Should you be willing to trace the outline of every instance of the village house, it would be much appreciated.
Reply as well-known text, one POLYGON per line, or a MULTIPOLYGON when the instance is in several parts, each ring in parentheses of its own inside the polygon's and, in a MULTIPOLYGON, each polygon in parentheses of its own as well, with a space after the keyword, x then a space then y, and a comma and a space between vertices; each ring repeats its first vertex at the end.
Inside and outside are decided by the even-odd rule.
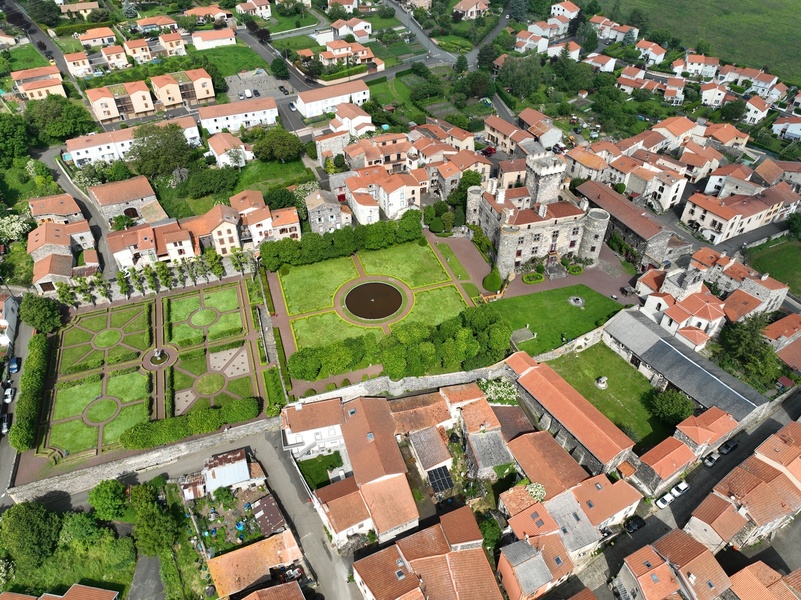
POLYGON ((351 136, 355 138, 377 131, 372 122, 372 117, 357 105, 352 103, 344 103, 336 106, 334 111, 335 116, 329 123, 329 129, 333 132, 346 132, 351 136))
POLYGON ((677 425, 673 436, 687 445, 697 457, 705 456, 710 450, 714 450, 733 435, 739 428, 737 421, 729 414, 717 407, 712 406, 698 415, 692 415, 677 425))
POLYGON ((581 51, 581 46, 571 40, 569 41, 560 43, 549 46, 547 50, 547 56, 551 58, 558 57, 564 54, 571 60, 578 62, 581 51))
POLYGON ((195 17, 198 24, 202 24, 222 20, 230 19, 233 15, 228 10, 222 9, 217 4, 212 4, 207 6, 198 6, 184 11, 185 16, 195 17))
POLYGON ((5 600, 84 600, 88 598, 92 600, 116 600, 120 597, 119 592, 80 584, 74 584, 62 595, 48 593, 36 596, 11 592, 4 592, 0 593, 0 599, 5 600))
POLYGON ((762 332, 768 342, 776 351, 778 357, 789 367, 795 372, 801 372, 801 315, 792 313, 767 326, 762 332))
POLYGON ((17 39, 15 36, 7 34, 0 28, 0 46, 6 47, 7 46, 13 46, 17 44, 17 39))
POLYGON ((144 34, 150 34, 154 32, 178 32, 178 25, 176 21, 170 17, 163 15, 158 15, 156 16, 143 18, 136 21, 137 28, 144 34))
POLYGON ((99 270, 99 262, 94 239, 87 221, 82 219, 65 224, 54 222, 45 222, 28 234, 27 252, 33 261, 33 285, 41 294, 55 291, 55 283, 72 283, 73 277, 94 275, 99 270), (79 255, 83 260, 78 260, 79 255))
POLYGON ((128 40, 124 42, 123 46, 127 55, 132 57, 136 64, 142 64, 151 61, 152 57, 147 39, 137 39, 135 40, 128 40))
POLYGON ((454 14, 460 15, 462 20, 473 20, 486 14, 489 9, 489 3, 485 0, 460 0, 460 2, 455 5, 453 9, 454 14))
POLYGON ((192 43, 197 50, 205 50, 220 47, 228 46, 236 44, 236 38, 234 30, 228 28, 224 28, 219 30, 205 30, 193 32, 191 37, 192 43))
POLYGON ((87 187, 87 194, 110 226, 114 218, 118 216, 125 216, 135 220, 144 220, 144 222, 157 222, 167 218, 167 216, 156 199, 156 195, 147 178, 141 175, 128 180, 87 187))
POLYGON ((242 142, 240 139, 227 132, 223 132, 211 136, 208 140, 209 150, 206 155, 214 157, 218 168, 229 167, 234 167, 241 168, 254 159, 254 155, 251 146, 242 142))
POLYGON ((709 57, 702 54, 688 54, 683 58, 676 59, 672 64, 672 68, 677 77, 687 72, 687 76, 704 78, 708 80, 716 76, 720 63, 718 57, 709 57))
POLYGON ((760 122, 766 118, 770 107, 760 96, 752 96, 746 103, 746 112, 744 117, 744 121, 749 124, 755 124, 760 122))
POLYGON ((783 577, 780 573, 771 568, 761 561, 757 561, 739 571, 731 576, 732 585, 730 589, 739 600, 746 600, 750 598, 758 598, 766 600, 779 600, 786 598, 798 597, 801 592, 801 573, 797 570, 783 577))
MULTIPOLYGON (((562 141, 563 135, 562 130, 553 125, 552 119, 546 115, 531 108, 525 108, 518 114, 518 122, 521 127, 525 127, 529 133, 533 135, 535 140, 541 145, 543 149, 549 149, 562 141)), ((523 140, 523 144, 527 143, 527 140, 523 140)))
POLYGON ((61 224, 67 224, 82 220, 84 218, 80 209, 72 196, 68 194, 61 194, 52 196, 31 199, 27 200, 31 216, 36 222, 39 225, 50 222, 61 224))
POLYGON ((797 116, 791 116, 787 117, 780 117, 775 120, 771 126, 774 135, 778 136, 779 138, 791 140, 797 140, 801 139, 801 117, 797 116))
POLYGON ((61 74, 57 66, 46 66, 10 72, 10 75, 14 86, 18 92, 28 100, 43 99, 50 95, 58 95, 66 97, 66 93, 63 87, 61 74))
POLYGON ((600 15, 595 15, 588 20, 590 24, 597 32, 599 40, 610 40, 610 42, 622 42, 628 32, 631 31, 632 38, 636 40, 639 35, 639 29, 632 26, 618 24, 618 23, 600 15))
POLYGON ((640 53, 640 58, 648 65, 658 64, 664 61, 666 54, 666 50, 657 44, 646 40, 641 40, 634 46, 640 53))
POLYGON ((245 15, 245 14, 264 19, 268 19, 271 18, 271 9, 269 0, 247 0, 246 2, 237 4, 236 9, 237 14, 245 15))
POLYGON ((135 81, 86 90, 86 95, 96 119, 101 123, 107 123, 147 116, 155 114, 155 106, 149 89, 144 81, 135 81))
POLYGON ((163 49, 163 53, 167 56, 182 56, 186 55, 185 43, 181 34, 179 33, 169 33, 165 34, 158 35, 159 44, 163 49))
POLYGON ((185 71, 179 71, 160 76, 152 77, 151 82, 156 99, 164 104, 164 109, 169 109, 181 104, 188 107, 200 103, 205 103, 214 100, 214 91, 211 77, 205 69, 192 69, 185 71))
POLYGON ((547 52, 548 38, 543 37, 530 31, 524 30, 516 33, 515 44, 515 51, 521 53, 533 51, 538 54, 547 52))
POLYGON ((528 131, 522 130, 508 122, 495 115, 491 115, 484 120, 484 130, 486 139, 488 143, 493 145, 497 150, 512 155, 516 150, 518 145, 521 141, 534 137, 528 131))
POLYGON ((366 101, 370 99, 370 92, 368 86, 361 80, 353 81, 299 93, 296 103, 297 111, 305 118, 313 118, 328 112, 333 112, 336 106, 343 103, 352 103, 360 106, 366 101))
POLYGON ((550 16, 561 16, 566 17, 569 21, 579 16, 580 8, 569 0, 565 0, 565 1, 551 5, 550 10, 550 16))
POLYGON ((101 54, 107 65, 110 70, 123 69, 130 66, 124 48, 116 44, 115 46, 105 47, 101 49, 101 54))
POLYGON ((69 53, 64 55, 68 70, 71 75, 77 78, 83 78, 91 75, 94 69, 90 64, 86 52, 77 52, 75 53, 69 53))
POLYGON ((355 14, 359 12, 359 0, 328 0, 328 10, 335 4, 340 4, 344 8, 346 13, 351 14, 355 14))
POLYGON ((701 101, 704 106, 718 107, 722 106, 727 93, 727 89, 718 84, 711 82, 705 83, 700 86, 701 96, 701 101))
POLYGON ((364 44, 369 41, 372 31, 372 24, 368 21, 355 17, 345 20, 341 19, 333 22, 331 26, 336 39, 342 39, 349 35, 353 35, 356 42, 364 44))
POLYGON ((199 107, 198 112, 200 126, 211 134, 218 133, 224 130, 233 131, 238 131, 242 128, 246 129, 260 125, 275 125, 278 117, 278 110, 274 97, 262 97, 227 104, 199 107))
POLYGON ((717 169, 724 156, 711 146, 701 145, 693 141, 686 141, 679 149, 679 161, 683 164, 685 171, 685 176, 689 182, 696 183, 702 179, 708 177, 711 173, 717 169))
POLYGON ((330 232, 351 225, 351 214, 347 207, 343 207, 337 199, 335 193, 324 190, 317 190, 305 198, 305 202, 308 215, 308 222, 313 233, 317 233, 321 235, 327 232, 330 232))
POLYGON ((599 72, 614 72, 616 63, 616 59, 605 55, 594 53, 590 53, 582 62, 590 65, 594 69, 599 72))
POLYGON ((110 46, 117 43, 117 38, 112 29, 108 27, 101 27, 99 28, 92 28, 77 37, 83 46, 87 48, 102 46, 110 46))

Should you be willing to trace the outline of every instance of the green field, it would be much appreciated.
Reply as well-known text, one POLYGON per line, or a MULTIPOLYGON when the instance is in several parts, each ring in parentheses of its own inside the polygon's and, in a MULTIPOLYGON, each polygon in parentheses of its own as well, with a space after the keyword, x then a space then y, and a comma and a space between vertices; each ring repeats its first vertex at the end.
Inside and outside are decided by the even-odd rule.
POLYGON ((301 27, 306 27, 311 25, 315 25, 319 23, 318 19, 313 14, 306 12, 300 19, 297 15, 287 16, 282 16, 278 14, 277 10, 273 10, 271 18, 269 19, 267 27, 273 34, 291 30, 301 27))
POLYGON ((334 295, 341 285, 358 276, 352 257, 343 257, 301 267, 290 267, 288 274, 279 276, 287 304, 288 314, 294 315, 321 309, 332 307, 334 295))
POLYGON ((299 35, 275 40, 271 42, 274 48, 281 50, 291 50, 310 49, 315 52, 325 51, 326 47, 318 44, 316 40, 307 35, 299 35))
POLYGON ((238 42, 237 45, 219 47, 196 52, 206 57, 219 68, 220 72, 223 77, 234 75, 240 72, 260 68, 267 69, 267 63, 249 47, 243 43, 238 42))
POLYGON ((525 295, 496 301, 493 305, 515 330, 523 328, 528 324, 532 332, 536 332, 537 337, 519 345, 521 349, 534 356, 552 350, 564 344, 563 337, 567 340, 573 339, 594 329, 610 316, 621 309, 621 305, 583 285, 576 286, 525 295), (585 305, 582 309, 571 305, 567 299, 572 296, 578 296, 584 299, 585 305))
MULTIPOLYGON (((666 29, 681 39, 682 45, 692 47, 702 38, 711 44, 711 54, 725 60, 756 68, 767 66, 772 73, 798 84, 801 80, 801 37, 798 33, 799 4, 797 0, 775 0, 766 5, 758 0, 740 0, 736 3, 714 0, 699 2, 692 0, 675 0, 671 2, 662 2, 658 0, 631 0, 623 6, 626 13, 638 8, 647 16, 649 30, 666 29)), ((606 15, 615 4, 615 0, 601 0, 606 15)))
POLYGON ((414 306, 408 316, 399 323, 417 322, 430 326, 435 326, 446 320, 456 316, 468 307, 454 284, 442 287, 416 293, 414 297, 414 306))
POLYGON ((653 416, 646 407, 653 389, 647 379, 634 368, 602 343, 598 343, 582 352, 567 354, 549 363, 552 368, 638 444, 634 449, 640 452, 655 445, 672 434, 672 429, 653 416), (601 390, 595 385, 595 381, 602 376, 608 377, 608 386, 606 390, 601 390))
POLYGON ((761 246, 749 251, 748 256, 748 262, 753 268, 762 273, 767 273, 772 277, 788 285, 792 294, 801 295, 801 241, 788 241, 774 246, 761 246))
POLYGON ((366 327, 352 324, 345 321, 334 311, 290 321, 295 337, 297 348, 329 345, 349 338, 360 337, 372 332, 378 337, 382 335, 381 327, 366 327))
POLYGON ((449 279, 441 264, 429 246, 419 246, 416 241, 372 252, 359 252, 358 258, 363 266, 365 273, 369 275, 382 275, 392 277, 400 280, 407 284, 412 289, 443 282, 449 279))
POLYGON ((469 281, 470 277, 466 270, 461 264, 451 248, 447 243, 436 243, 437 248, 446 260, 448 266, 451 270, 458 280, 469 281))
POLYGON ((376 14, 364 17, 364 19, 372 24, 372 29, 374 33, 384 29, 393 28, 401 26, 401 22, 395 17, 383 18, 376 14))

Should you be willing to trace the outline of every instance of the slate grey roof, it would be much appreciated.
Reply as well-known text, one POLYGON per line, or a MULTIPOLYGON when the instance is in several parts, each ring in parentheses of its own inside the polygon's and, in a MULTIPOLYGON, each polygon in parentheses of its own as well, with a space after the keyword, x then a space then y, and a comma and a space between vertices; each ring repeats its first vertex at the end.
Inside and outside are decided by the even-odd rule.
POLYGON ((589 521, 573 494, 568 490, 543 503, 546 509, 560 527, 559 535, 563 543, 569 552, 574 552, 586 547, 600 540, 601 535, 589 521))
POLYGON ((741 421, 758 407, 768 402, 766 398, 710 361, 681 343, 640 311, 621 311, 607 323, 605 331, 670 382, 706 408, 715 406, 731 414, 737 421, 741 421))
POLYGON ((358 173, 351 171, 347 171, 342 173, 333 174, 329 176, 329 189, 332 191, 338 188, 343 187, 346 179, 357 176, 358 173))
POLYGON ((514 570, 522 591, 523 595, 532 594, 545 584, 552 580, 553 576, 547 566, 541 552, 534 548, 525 540, 521 540, 500 549, 514 570))
POLYGON ((499 429, 492 431, 479 432, 468 435, 468 440, 479 468, 481 470, 507 464, 513 462, 513 459, 507 448, 499 429))
POLYGON ((410 434, 409 439, 420 461, 423 470, 427 471, 452 458, 437 428, 435 427, 429 427, 410 434))

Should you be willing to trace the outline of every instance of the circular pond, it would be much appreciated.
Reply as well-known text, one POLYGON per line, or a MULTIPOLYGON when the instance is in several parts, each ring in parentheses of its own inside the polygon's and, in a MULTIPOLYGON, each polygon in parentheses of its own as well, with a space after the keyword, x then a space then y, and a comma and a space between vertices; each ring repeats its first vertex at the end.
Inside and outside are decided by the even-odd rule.
POLYGON ((345 301, 345 307, 354 315, 365 320, 375 320, 387 318, 396 312, 401 308, 403 297, 400 291, 395 287, 386 283, 378 282, 369 282, 355 287, 346 294, 345 301))

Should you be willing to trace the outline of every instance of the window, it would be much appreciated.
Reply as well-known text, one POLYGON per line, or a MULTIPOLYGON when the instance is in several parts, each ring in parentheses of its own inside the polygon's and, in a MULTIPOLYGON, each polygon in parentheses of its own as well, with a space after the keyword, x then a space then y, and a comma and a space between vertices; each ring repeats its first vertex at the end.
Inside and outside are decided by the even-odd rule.
POLYGON ((651 574, 651 578, 654 583, 659 583, 659 579, 657 575, 655 574, 651 574))
POLYGON ((652 566, 650 562, 646 560, 645 562, 644 560, 644 565, 648 568, 652 568, 652 566))
POLYGON ((578 235, 580 230, 579 227, 576 227, 572 228, 571 234, 575 236, 576 235, 578 235))
POLYGON ((561 566, 563 564, 563 560, 558 556, 557 555, 554 559, 554 561, 557 566, 561 566))
POLYGON ((594 508, 594 504, 591 500, 587 500, 587 502, 586 503, 589 508, 594 508))
POLYGON ((538 528, 543 526, 544 525, 544 521, 541 519, 537 519, 535 522, 535 526, 539 527, 538 528))
POLYGON ((577 523, 578 522, 580 521, 580 517, 575 512, 571 514, 577 523))

